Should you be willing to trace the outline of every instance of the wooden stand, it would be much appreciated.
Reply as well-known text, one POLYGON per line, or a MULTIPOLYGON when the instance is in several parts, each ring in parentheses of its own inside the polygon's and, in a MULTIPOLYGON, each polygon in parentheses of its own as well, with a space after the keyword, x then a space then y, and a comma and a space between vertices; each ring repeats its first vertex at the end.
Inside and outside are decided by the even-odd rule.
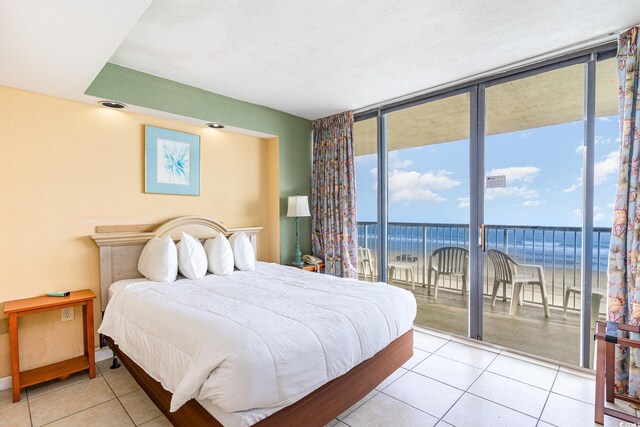
POLYGON ((93 300, 97 296, 90 290, 72 291, 68 297, 51 297, 43 296, 6 302, 4 306, 4 311, 9 317, 9 325, 13 402, 19 402, 21 388, 58 378, 64 378, 73 373, 88 369, 90 378, 95 378, 94 324, 93 319, 93 300), (18 323, 18 317, 53 310, 62 309, 81 305, 83 309, 83 315, 84 355, 48 365, 21 372, 19 366, 18 323))
MULTIPOLYGON (((629 397, 631 396, 615 393, 614 389, 615 373, 615 346, 618 345, 631 348, 640 348, 640 341, 617 337, 617 330, 615 335, 611 334, 607 334, 607 322, 597 322, 597 332, 595 336, 597 360, 596 367, 595 421, 595 423, 604 424, 604 415, 608 415, 631 423, 640 423, 640 418, 614 409, 605 407, 605 401, 612 403, 617 399, 636 404, 640 404, 640 399, 629 397)), ((617 324, 618 329, 622 331, 640 333, 640 327, 622 324, 617 324)))

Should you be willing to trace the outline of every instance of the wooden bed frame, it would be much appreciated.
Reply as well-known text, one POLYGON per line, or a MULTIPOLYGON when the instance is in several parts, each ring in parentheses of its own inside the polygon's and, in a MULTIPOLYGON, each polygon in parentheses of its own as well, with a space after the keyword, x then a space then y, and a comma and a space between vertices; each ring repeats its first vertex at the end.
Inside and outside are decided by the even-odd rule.
MULTIPOLYGON (((280 410, 254 425, 261 427, 299 425, 314 426, 324 426, 360 400, 408 360, 413 354, 413 331, 409 330, 371 358, 361 363, 345 374, 329 382, 295 403, 280 410)), ((159 225, 107 226, 96 227, 96 233, 92 237, 100 249, 101 305, 103 312, 108 302, 108 287, 115 281, 142 277, 137 270, 137 262, 145 243, 152 238, 170 236, 177 241, 183 231, 200 239, 215 237, 219 232, 228 236, 237 232, 245 232, 257 250, 257 236, 262 227, 228 228, 218 222, 203 217, 189 216, 176 218, 159 225)), ((223 426, 195 400, 191 400, 175 412, 168 412, 172 395, 120 350, 111 338, 105 336, 106 342, 133 377, 174 426, 223 426)))

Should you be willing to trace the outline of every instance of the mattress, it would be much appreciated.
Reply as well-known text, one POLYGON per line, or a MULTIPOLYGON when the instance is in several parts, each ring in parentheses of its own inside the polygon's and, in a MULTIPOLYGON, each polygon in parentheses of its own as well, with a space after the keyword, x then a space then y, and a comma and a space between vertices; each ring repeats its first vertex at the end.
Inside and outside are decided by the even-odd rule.
POLYGON ((182 279, 172 283, 159 283, 141 280, 115 284, 99 332, 111 337, 128 356, 173 395, 170 411, 174 411, 193 397, 224 424, 249 425, 298 400, 372 356, 411 328, 416 312, 415 298, 410 292, 391 286, 329 276, 278 265, 258 262, 255 271, 236 271, 230 276, 208 275, 198 280, 182 279))

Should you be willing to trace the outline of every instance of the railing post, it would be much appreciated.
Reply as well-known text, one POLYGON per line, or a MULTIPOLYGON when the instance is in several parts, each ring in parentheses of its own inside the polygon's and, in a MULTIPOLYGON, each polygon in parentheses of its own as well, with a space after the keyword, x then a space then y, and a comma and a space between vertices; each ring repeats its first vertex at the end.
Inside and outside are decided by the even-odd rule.
MULTIPOLYGON (((427 258, 428 260, 427 251, 427 227, 423 225, 422 227, 423 241, 423 284, 426 285, 428 284, 427 273, 428 273, 427 268, 427 258)), ((430 287, 429 290, 430 292, 430 287)))

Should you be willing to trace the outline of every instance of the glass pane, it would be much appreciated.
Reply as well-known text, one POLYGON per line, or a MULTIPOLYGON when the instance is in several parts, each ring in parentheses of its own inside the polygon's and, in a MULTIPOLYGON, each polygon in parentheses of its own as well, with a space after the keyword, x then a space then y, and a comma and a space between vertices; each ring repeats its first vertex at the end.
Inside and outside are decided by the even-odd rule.
POLYGON ((485 209, 484 340, 570 364, 579 364, 580 322, 579 306, 572 305, 581 288, 581 265, 582 187, 581 182, 584 100, 584 66, 580 64, 489 87, 486 92, 485 186, 485 209), (570 310, 563 319, 565 295, 569 296, 570 310))
POLYGON ((376 281, 377 279, 377 221, 377 118, 355 122, 353 131, 355 160, 356 184, 356 204, 358 227, 358 245, 359 249, 358 260, 359 278, 366 280, 376 281))
POLYGON ((388 150, 388 242, 389 282, 414 292, 418 305, 416 324, 461 335, 467 335, 468 315, 468 263, 469 233, 469 133, 470 102, 469 95, 465 93, 387 114, 388 150))

